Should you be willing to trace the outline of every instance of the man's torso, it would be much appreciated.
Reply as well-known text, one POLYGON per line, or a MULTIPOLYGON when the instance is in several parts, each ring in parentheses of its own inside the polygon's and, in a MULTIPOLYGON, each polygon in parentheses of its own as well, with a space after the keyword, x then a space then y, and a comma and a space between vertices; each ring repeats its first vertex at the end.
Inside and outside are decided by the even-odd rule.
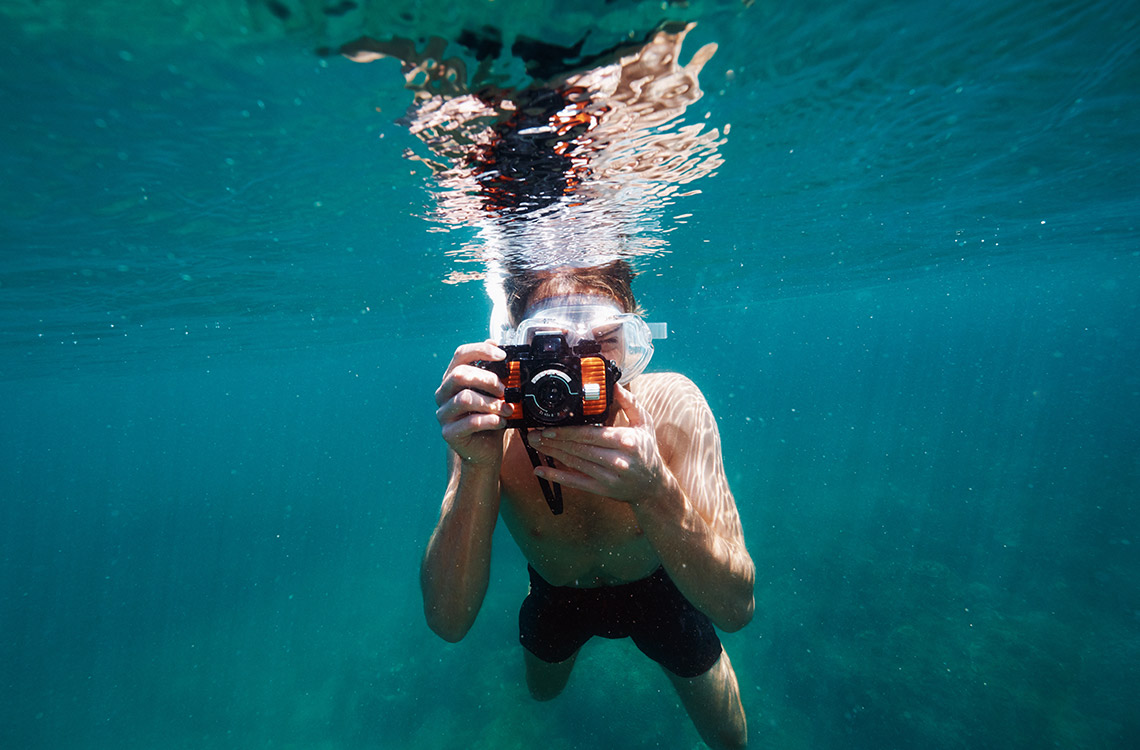
MULTIPOLYGON (((533 466, 519 435, 512 431, 507 437, 501 476, 502 503, 501 516, 527 560, 545 580, 556 586, 590 587, 612 585, 643 579, 660 567, 660 561, 644 536, 629 504, 563 486, 564 512, 556 516, 550 512, 533 471, 533 466)), ((642 404, 659 400, 645 398, 668 384, 662 374, 644 374, 631 383, 631 389, 642 404)), ((672 447, 662 443, 662 435, 672 432, 657 429, 659 451, 667 463, 672 447)), ((616 425, 625 425, 628 421, 619 413, 616 425)), ((649 409, 656 425, 659 415, 649 409)))

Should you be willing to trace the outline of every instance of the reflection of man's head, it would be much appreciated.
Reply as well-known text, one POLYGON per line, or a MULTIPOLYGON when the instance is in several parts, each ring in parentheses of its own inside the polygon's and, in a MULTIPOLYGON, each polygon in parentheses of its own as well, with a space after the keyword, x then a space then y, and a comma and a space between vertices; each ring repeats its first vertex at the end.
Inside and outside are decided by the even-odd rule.
MULTIPOLYGON (((504 41, 491 29, 489 39, 468 34, 451 44, 440 38, 420 44, 407 40, 362 38, 341 49, 349 58, 363 62, 393 56, 401 59, 415 102, 402 122, 430 151, 430 156, 408 150, 408 157, 431 166, 438 188, 436 218, 442 228, 473 227, 491 240, 472 243, 455 256, 462 261, 481 261, 493 274, 501 267, 551 268, 568 264, 580 269, 570 279, 558 271, 548 276, 555 287, 580 280, 592 286, 595 271, 605 277, 609 260, 654 255, 668 245, 660 224, 662 212, 679 198, 694 192, 693 183, 720 167, 721 134, 700 121, 680 123, 688 108, 703 96, 698 77, 717 47, 706 43, 683 65, 680 50, 693 24, 666 23, 645 34, 639 42, 622 41, 611 48, 585 53, 581 47, 511 46, 511 55, 526 60, 528 76, 519 81, 500 70, 504 41), (459 54, 460 47, 473 54, 479 65, 469 68, 470 54, 459 54), (531 65, 543 59, 555 66, 531 65)), ((517 323, 521 307, 537 290, 530 278, 521 302, 511 301, 511 318, 517 323)), ((635 307, 628 289, 616 296, 630 312, 635 307)), ((479 273, 456 271, 450 281, 476 279, 479 273)), ((615 293, 605 284, 600 292, 615 293)))

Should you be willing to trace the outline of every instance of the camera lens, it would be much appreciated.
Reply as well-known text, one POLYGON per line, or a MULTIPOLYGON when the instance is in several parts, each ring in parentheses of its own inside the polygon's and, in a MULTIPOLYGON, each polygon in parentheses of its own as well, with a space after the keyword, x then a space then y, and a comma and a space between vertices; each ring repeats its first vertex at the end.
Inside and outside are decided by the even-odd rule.
POLYGON ((568 384, 564 379, 553 374, 549 374, 540 378, 534 385, 534 394, 536 405, 544 412, 551 415, 557 415, 563 408, 570 395, 568 384))

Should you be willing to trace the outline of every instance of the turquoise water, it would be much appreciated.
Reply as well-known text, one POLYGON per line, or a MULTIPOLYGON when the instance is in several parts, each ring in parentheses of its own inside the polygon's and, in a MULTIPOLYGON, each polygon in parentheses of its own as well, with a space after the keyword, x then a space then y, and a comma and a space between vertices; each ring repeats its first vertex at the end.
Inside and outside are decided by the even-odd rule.
POLYGON ((669 251, 642 259, 636 291, 653 318, 671 324, 650 368, 683 371, 702 387, 719 418, 727 467, 757 570, 757 617, 746 630, 722 636, 740 677, 754 748, 1130 748, 1140 743, 1131 685, 1140 683, 1139 346, 1133 328, 1140 296, 1139 17, 1132 3, 596 3, 561 17, 552 5, 499 1, 346 7, 293 2, 132 5, 0 3, 0 81, 3 133, 0 238, 0 748, 692 748, 700 743, 661 673, 626 642, 591 642, 562 698, 540 705, 525 696, 515 617, 526 586, 525 564, 505 533, 497 540, 490 592, 473 632, 457 646, 435 639, 421 617, 416 567, 442 494, 443 456, 431 395, 456 344, 485 335, 489 304, 481 283, 445 283, 474 230, 434 231, 430 174, 400 154, 422 147, 397 121, 411 101, 394 60, 357 65, 327 51, 364 33, 447 35, 479 22, 570 44, 587 28, 599 49, 669 18, 698 21, 685 50, 718 43, 687 121, 730 126, 720 169, 663 216, 669 251))

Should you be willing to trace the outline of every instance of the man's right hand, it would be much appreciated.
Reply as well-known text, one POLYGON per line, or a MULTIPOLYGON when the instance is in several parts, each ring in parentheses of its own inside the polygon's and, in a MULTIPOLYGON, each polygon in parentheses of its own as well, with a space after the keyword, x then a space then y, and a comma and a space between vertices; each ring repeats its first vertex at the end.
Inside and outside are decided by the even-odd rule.
POLYGON ((437 418, 441 425, 443 438, 464 462, 496 467, 501 463, 503 448, 502 431, 512 407, 503 400, 505 388, 497 375, 471 364, 480 360, 498 361, 506 358, 506 353, 491 340, 480 343, 465 344, 457 348, 436 393, 437 418))

